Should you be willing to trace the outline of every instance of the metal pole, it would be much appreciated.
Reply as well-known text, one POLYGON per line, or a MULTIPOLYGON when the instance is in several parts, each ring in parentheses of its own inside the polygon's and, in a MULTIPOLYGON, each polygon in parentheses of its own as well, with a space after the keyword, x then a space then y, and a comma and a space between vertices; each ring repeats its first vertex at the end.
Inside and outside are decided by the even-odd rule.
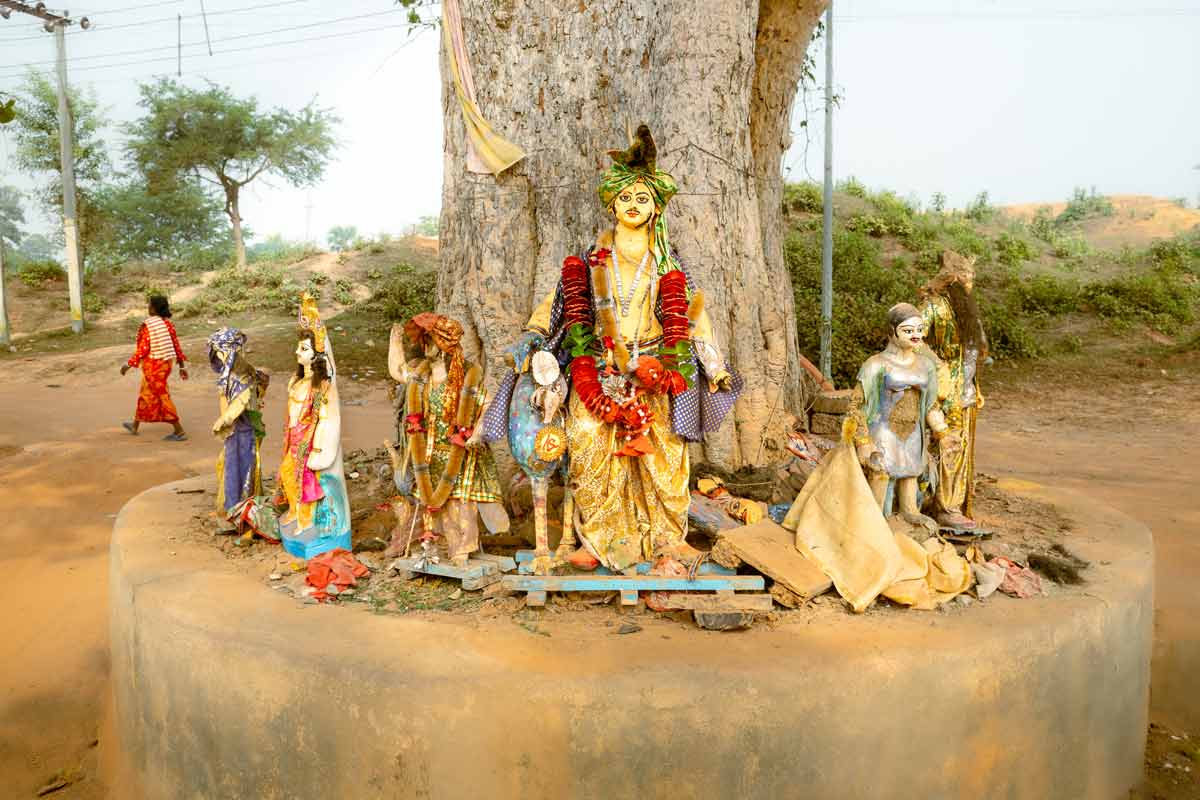
POLYGON ((822 285, 820 341, 820 370, 828 380, 832 373, 831 359, 833 290, 832 273, 833 237, 833 20, 833 2, 830 0, 826 13, 825 26, 826 77, 825 86, 824 179, 823 204, 822 285))
POLYGON ((0 346, 7 347, 11 344, 8 315, 6 303, 5 284, 4 244, 2 239, 0 239, 0 346))
POLYGON ((65 247, 72 329, 77 335, 84 330, 82 299, 83 276, 79 253, 78 228, 73 160, 72 122, 68 96, 65 47, 65 24, 59 22, 54 25, 57 56, 58 106, 65 247))

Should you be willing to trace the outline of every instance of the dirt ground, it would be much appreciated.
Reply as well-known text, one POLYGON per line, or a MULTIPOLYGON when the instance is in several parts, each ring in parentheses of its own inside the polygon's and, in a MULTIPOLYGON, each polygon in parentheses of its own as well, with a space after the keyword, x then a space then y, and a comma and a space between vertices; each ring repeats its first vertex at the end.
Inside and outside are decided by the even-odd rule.
MULTIPOLYGON (((218 444, 207 433, 215 403, 207 368, 198 368, 187 384, 172 378, 173 392, 192 440, 179 444, 160 441, 168 426, 147 426, 139 437, 128 436, 118 424, 131 415, 139 377, 116 372, 128 349, 122 348, 4 360, 0 368, 0 460, 7 479, 0 500, 0 516, 5 522, 0 560, 8 587, 7 632, 0 649, 5 672, 0 684, 0 775, 9 797, 29 797, 56 778, 70 782, 52 797, 97 799, 109 796, 99 779, 107 742, 107 548, 113 518, 127 499, 151 485, 210 471, 218 444)), ((995 371, 980 424, 980 468, 985 473, 1057 483, 1084 491, 1147 523, 1155 533, 1158 560, 1156 642, 1152 717, 1162 727, 1151 730, 1146 798, 1200 798, 1196 745, 1200 734, 1184 720, 1200 717, 1193 680, 1170 670, 1200 638, 1200 597, 1193 585, 1200 568, 1199 514, 1194 499, 1200 441, 1196 440, 1200 357, 1193 353, 1150 360, 1117 355, 1100 363, 1086 358, 1042 364, 1030 373, 1008 368, 995 371)), ((356 384, 344 388, 345 448, 375 448, 390 430, 390 406, 381 387, 356 384)), ((283 392, 271 392, 268 419, 280 420, 283 392)), ((279 438, 273 425, 265 450, 272 455, 279 438)), ((185 342, 187 352, 199 354, 198 344, 185 342)))

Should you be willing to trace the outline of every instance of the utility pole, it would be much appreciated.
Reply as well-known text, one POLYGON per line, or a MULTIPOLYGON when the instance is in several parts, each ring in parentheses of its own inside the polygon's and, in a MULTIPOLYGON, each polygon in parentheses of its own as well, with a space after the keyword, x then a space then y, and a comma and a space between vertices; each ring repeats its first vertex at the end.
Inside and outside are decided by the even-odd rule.
POLYGON ((831 363, 833 290, 832 275, 833 231, 833 8, 833 0, 829 1, 825 19, 825 43, 826 65, 825 90, 824 171, 823 206, 822 283, 820 335, 820 370, 827 380, 833 372, 831 363))
POLYGON ((4 243, 2 238, 0 238, 0 346, 9 347, 11 343, 8 315, 6 302, 5 285, 4 243))
MULTIPOLYGON (((78 335, 84 330, 82 299, 83 276, 79 250, 72 138, 73 127, 68 96, 65 43, 65 28, 76 23, 65 14, 61 15, 48 11, 44 2, 31 5, 13 0, 0 0, 0 8, 26 14, 44 20, 43 29, 56 35, 56 67, 58 86, 58 106, 65 248, 71 315, 71 328, 78 335)), ((87 16, 79 21, 80 28, 86 30, 91 26, 87 16)))

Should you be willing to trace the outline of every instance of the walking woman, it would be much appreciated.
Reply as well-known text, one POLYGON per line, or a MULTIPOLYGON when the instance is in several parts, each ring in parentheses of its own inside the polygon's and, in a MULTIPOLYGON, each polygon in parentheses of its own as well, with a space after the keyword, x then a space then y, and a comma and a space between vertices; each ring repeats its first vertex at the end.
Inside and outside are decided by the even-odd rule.
POLYGON ((166 441, 185 441, 187 436, 180 422, 177 410, 170 396, 167 383, 173 360, 178 363, 181 379, 188 380, 185 358, 180 346, 174 326, 169 320, 171 316, 168 299, 160 294, 149 297, 149 315, 139 328, 135 353, 120 370, 123 376, 131 367, 141 366, 143 377, 137 401, 134 421, 121 423, 133 436, 138 434, 140 424, 144 422, 165 422, 173 425, 173 432, 164 437, 166 441))

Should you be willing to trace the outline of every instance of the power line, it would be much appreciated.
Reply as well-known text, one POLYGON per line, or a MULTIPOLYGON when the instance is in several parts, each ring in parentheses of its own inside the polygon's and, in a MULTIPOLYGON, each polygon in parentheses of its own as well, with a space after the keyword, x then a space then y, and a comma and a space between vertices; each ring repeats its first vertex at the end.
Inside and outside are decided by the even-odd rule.
MULTIPOLYGON (((210 17, 244 13, 260 10, 309 2, 312 0, 280 0, 270 3, 212 12, 206 15, 210 17)), ((177 21, 178 16, 171 16, 114 25, 93 25, 89 33, 101 32, 177 21)), ((0 39, 0 41, 22 41, 42 38, 41 35, 36 34, 29 36, 12 37, 0 39)), ((204 15, 198 14, 183 15, 183 19, 198 19, 204 15)), ((77 35, 76 31, 67 35, 77 35)))
MULTIPOLYGON (((306 29, 350 21, 397 13, 404 9, 391 9, 389 10, 357 15, 263 31, 233 35, 216 40, 212 43, 220 43, 264 36, 306 29)), ((91 59, 117 57, 175 50, 180 45, 167 45, 139 49, 74 57, 76 62, 91 59)), ((0 65, 0 70, 7 69, 31 67, 53 63, 53 60, 18 64, 0 65)), ((212 54, 211 45, 207 40, 181 44, 184 48, 210 45, 210 54, 212 54)))
MULTIPOLYGON (((340 38, 398 28, 407 28, 411 25, 406 22, 394 25, 378 26, 362 30, 322 35, 278 42, 265 43, 251 46, 214 51, 214 55, 242 52, 314 41, 340 38)), ((171 55, 162 57, 86 67, 76 71, 90 72, 105 69, 169 61, 174 61, 177 57, 171 55)), ((0 75, 0 78, 7 78, 20 77, 20 71, 10 74, 0 75)))
POLYGON ((1200 9, 1190 8, 1151 8, 1147 9, 1029 9, 1006 12, 960 12, 948 11, 907 13, 903 12, 872 14, 847 14, 834 17, 839 22, 897 21, 904 22, 957 21, 1030 21, 1138 18, 1200 16, 1200 9))
POLYGON ((159 0, 158 2, 154 2, 119 8, 87 12, 88 15, 120 13, 148 8, 178 4, 184 0, 159 0))

